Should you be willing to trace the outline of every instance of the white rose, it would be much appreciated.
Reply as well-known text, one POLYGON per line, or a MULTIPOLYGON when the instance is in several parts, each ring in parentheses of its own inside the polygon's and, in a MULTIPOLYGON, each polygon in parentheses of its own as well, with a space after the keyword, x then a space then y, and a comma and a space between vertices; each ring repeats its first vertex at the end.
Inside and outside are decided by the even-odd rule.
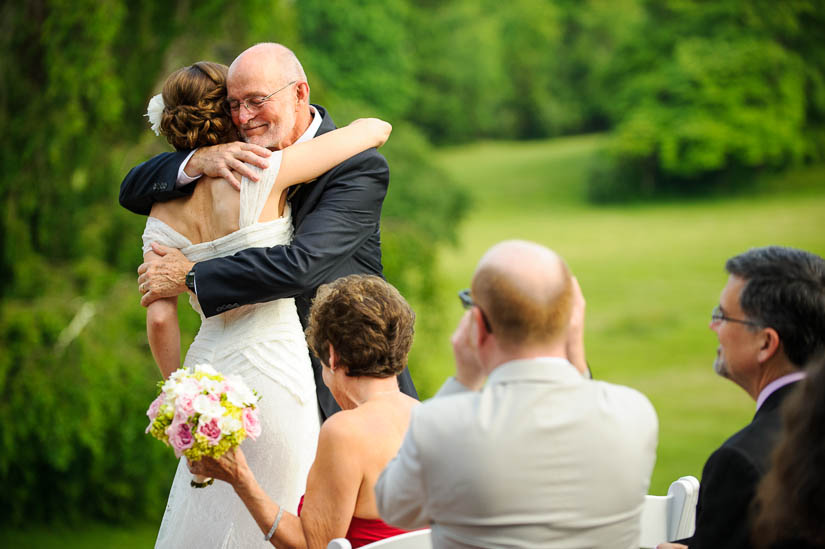
POLYGON ((220 418, 224 413, 224 409, 219 402, 212 400, 208 395, 200 394, 193 399, 193 408, 195 412, 213 418, 220 418))
POLYGON ((229 376, 226 381, 229 386, 229 390, 227 392, 227 400, 232 404, 240 408, 253 404, 258 400, 254 393, 250 390, 239 376, 229 376))
POLYGON ((218 375, 218 372, 212 366, 208 364, 203 363, 195 366, 194 369, 195 373, 201 372, 210 375, 218 375))
POLYGON ((221 432, 230 434, 234 433, 238 431, 243 427, 242 422, 230 416, 224 416, 219 419, 219 425, 221 432))
POLYGON ((202 390, 198 381, 192 378, 185 378, 180 382, 172 386, 170 390, 167 392, 167 396, 175 398, 182 395, 186 395, 191 398, 195 398, 195 395, 202 390))
POLYGON ((220 395, 223 385, 222 383, 213 379, 209 378, 203 378, 200 383, 202 388, 208 392, 208 393, 216 395, 220 395))

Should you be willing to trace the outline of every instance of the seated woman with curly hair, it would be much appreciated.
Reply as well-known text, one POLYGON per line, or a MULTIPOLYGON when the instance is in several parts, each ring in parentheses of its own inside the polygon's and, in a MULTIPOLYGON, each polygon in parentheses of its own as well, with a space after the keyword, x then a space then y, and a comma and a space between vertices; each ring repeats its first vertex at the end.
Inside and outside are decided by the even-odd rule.
MULTIPOLYGON (((356 547, 404 532, 382 523, 377 510, 373 488, 382 470, 398 451, 409 423, 411 410, 419 402, 399 391, 396 375, 403 369, 413 338, 414 313, 396 289, 377 276, 350 275, 320 288, 311 308, 307 337, 309 344, 324 366, 323 379, 342 411, 330 417, 321 427, 316 457, 309 474, 305 496, 298 515, 290 514, 265 494, 249 467, 241 448, 226 454, 219 460, 205 458, 189 465, 191 472, 212 477, 229 483, 246 506, 268 541, 279 547, 325 547, 332 538, 345 537, 356 547)), ((278 475, 277 470, 266 474, 278 475)))

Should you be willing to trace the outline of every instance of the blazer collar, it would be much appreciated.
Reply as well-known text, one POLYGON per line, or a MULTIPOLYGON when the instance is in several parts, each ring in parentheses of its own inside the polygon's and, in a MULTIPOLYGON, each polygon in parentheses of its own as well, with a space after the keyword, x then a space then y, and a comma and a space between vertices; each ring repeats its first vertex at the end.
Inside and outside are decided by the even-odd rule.
POLYGON ((563 358, 555 357, 540 357, 532 359, 521 359, 508 362, 496 367, 489 375, 486 385, 516 381, 530 381, 567 383, 584 382, 585 378, 580 373, 570 362, 563 358))
POLYGON ((760 415, 774 413, 781 405, 785 399, 799 383, 799 380, 779 388, 774 392, 763 402, 761 407, 757 411, 754 416, 755 421, 760 415))
POLYGON ((321 106, 316 104, 311 104, 319 113, 322 117, 322 121, 321 125, 316 134, 316 136, 326 133, 333 130, 337 127, 331 117, 328 113, 325 108, 321 106))

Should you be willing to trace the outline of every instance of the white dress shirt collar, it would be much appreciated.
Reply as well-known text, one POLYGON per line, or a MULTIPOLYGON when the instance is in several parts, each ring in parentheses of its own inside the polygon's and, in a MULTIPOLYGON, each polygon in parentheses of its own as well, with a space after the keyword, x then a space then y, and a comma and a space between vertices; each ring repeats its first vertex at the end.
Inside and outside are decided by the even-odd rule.
POLYGON ((322 122, 322 117, 317 109, 312 106, 309 107, 313 113, 313 119, 311 123, 307 129, 299 138, 295 143, 305 142, 315 137, 320 126, 322 122))

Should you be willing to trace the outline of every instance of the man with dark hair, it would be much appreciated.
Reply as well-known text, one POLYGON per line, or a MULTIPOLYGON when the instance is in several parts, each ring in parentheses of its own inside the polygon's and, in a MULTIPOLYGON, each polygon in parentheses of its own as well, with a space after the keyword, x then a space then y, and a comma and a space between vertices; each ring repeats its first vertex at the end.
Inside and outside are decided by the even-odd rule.
POLYGON ((456 376, 448 380, 434 399, 416 407, 399 454, 384 470, 375 486, 379 514, 387 522, 403 529, 431 526, 433 548, 524 547, 560 548, 581 547, 639 548, 641 510, 655 459, 657 439, 657 415, 648 400, 634 389, 588 379, 583 344, 584 301, 577 283, 562 259, 549 249, 529 242, 511 241, 496 245, 483 256, 475 272, 470 290, 459 293, 466 311, 452 339, 456 364, 456 376))
POLYGON ((781 429, 780 406, 798 381, 805 376, 804 367, 825 349, 825 261, 816 255, 797 249, 772 246, 753 249, 729 259, 725 266, 730 276, 721 294, 719 305, 713 310, 710 327, 717 334, 719 342, 714 368, 718 374, 731 380, 741 387, 756 401, 757 410, 752 422, 730 438, 710 456, 703 469, 696 519, 696 531, 692 538, 673 544, 660 544, 661 549, 671 549, 688 546, 692 549, 751 548, 749 514, 757 484, 768 468, 771 453, 781 429))

